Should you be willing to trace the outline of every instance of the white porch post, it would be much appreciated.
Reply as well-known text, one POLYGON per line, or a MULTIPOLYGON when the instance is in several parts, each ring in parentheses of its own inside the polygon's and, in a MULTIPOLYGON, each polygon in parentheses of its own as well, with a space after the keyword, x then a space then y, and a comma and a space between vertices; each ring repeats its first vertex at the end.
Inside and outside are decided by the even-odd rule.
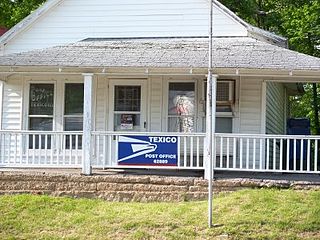
POLYGON ((86 175, 90 175, 92 172, 91 166, 92 150, 92 139, 91 135, 92 127, 92 119, 93 113, 92 109, 93 93, 93 74, 89 73, 83 73, 84 81, 84 106, 83 113, 84 111, 83 118, 83 139, 82 144, 83 154, 83 158, 82 173, 86 175))

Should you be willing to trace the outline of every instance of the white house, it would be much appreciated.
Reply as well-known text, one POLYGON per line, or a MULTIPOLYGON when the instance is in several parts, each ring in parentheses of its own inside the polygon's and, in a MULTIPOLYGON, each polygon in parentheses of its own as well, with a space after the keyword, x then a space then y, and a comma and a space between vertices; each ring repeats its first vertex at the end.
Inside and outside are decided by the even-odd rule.
MULTIPOLYGON (((2 36, 0 42, 0 167, 76 167, 127 168, 131 167, 150 168, 205 169, 204 153, 206 104, 206 86, 208 70, 209 22, 209 0, 91 0, 50 0, 2 36)), ((216 135, 216 158, 213 165, 217 169, 243 171, 298 172, 320 173, 319 136, 286 136, 287 100, 290 94, 299 94, 301 83, 320 81, 320 59, 288 50, 286 39, 254 27, 243 21, 217 1, 213 1, 213 73, 217 80, 216 135)))

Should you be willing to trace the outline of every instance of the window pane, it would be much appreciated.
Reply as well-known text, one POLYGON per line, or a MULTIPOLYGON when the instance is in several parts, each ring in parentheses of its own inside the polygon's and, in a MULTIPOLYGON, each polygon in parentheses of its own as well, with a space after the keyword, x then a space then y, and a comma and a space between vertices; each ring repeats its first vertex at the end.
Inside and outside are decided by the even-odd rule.
POLYGON ((83 114, 84 91, 84 85, 81 83, 69 83, 65 84, 65 115, 70 115, 83 114))
POLYGON ((54 94, 54 85, 52 84, 31 84, 30 87, 30 92, 29 111, 29 115, 53 115, 54 94))
POLYGON ((195 88, 194 83, 170 83, 169 86, 169 95, 168 110, 168 114, 171 115, 194 115, 195 107, 194 108, 195 100, 195 88))
MULTIPOLYGON (((216 117, 216 133, 232 133, 232 117, 216 117)), ((203 132, 207 131, 206 130, 206 120, 207 119, 203 118, 203 132)))
MULTIPOLYGON (((64 120, 64 127, 65 131, 82 131, 83 127, 83 118, 81 117, 65 117, 64 120)), ((76 144, 78 144, 77 147, 78 149, 82 149, 82 136, 80 135, 66 135, 65 140, 65 144, 64 144, 66 149, 76 149, 76 144)))
POLYGON ((221 117, 217 117, 216 120, 216 132, 219 133, 232 133, 232 118, 221 117))
POLYGON ((83 118, 81 117, 65 117, 64 122, 64 130, 67 131, 82 131, 83 127, 83 118))
MULTIPOLYGON (((29 130, 46 131, 52 131, 53 122, 53 118, 29 118, 29 130)), ((35 148, 36 149, 50 149, 51 147, 51 137, 49 134, 47 137, 44 135, 30 135, 29 138, 29 148, 31 149, 35 148), (41 141, 41 145, 40 147, 40 143, 41 141)))
POLYGON ((115 95, 114 110, 117 111, 140 111, 141 99, 141 87, 139 86, 115 86, 115 95))
POLYGON ((46 118, 36 117, 34 118, 29 118, 29 130, 47 131, 52 131, 53 129, 53 119, 51 118, 46 118))

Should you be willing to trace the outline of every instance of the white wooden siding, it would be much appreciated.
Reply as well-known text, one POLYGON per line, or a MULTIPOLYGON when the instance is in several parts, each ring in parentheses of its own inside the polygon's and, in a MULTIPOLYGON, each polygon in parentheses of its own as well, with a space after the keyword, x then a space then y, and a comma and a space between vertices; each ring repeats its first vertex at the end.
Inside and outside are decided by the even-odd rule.
POLYGON ((19 130, 21 129, 22 119, 22 99, 23 87, 22 80, 18 78, 13 80, 8 80, 8 81, 4 83, 3 99, 2 118, 2 129, 5 130, 19 130))
POLYGON ((96 104, 95 111, 96 109, 95 116, 95 129, 98 131, 103 131, 107 130, 106 127, 108 123, 107 122, 107 118, 108 100, 108 83, 106 77, 99 77, 97 81, 96 88, 95 93, 96 91, 96 104))
POLYGON ((240 133, 246 133, 259 134, 261 129, 261 100, 262 80, 260 79, 241 78, 240 91, 240 133))
MULTIPOLYGON (((262 79, 250 78, 241 78, 240 89, 240 133, 253 134, 261 134, 261 118, 262 114, 261 110, 262 92, 262 79)), ((252 140, 244 139, 242 143, 243 149, 242 158, 246 162, 248 161, 249 165, 251 166, 255 165, 256 169, 259 164, 258 160, 260 157, 260 146, 258 142, 256 144, 256 148, 254 149, 252 140), (254 164, 252 158, 247 159, 247 150, 250 156, 255 151, 256 161, 254 164), (249 141, 249 145, 247 145, 247 141, 249 141)))
MULTIPOLYGON (((59 5, 48 12, 36 21, 27 29, 8 42, 5 48, 5 54, 58 45, 74 42, 87 38, 151 37, 202 36, 208 36, 208 24, 209 2, 205 0, 142 0, 138 1, 132 0, 94 0, 90 1, 82 0, 65 0, 59 5)), ((246 36, 247 32, 246 28, 234 19, 221 10, 215 7, 214 12, 214 25, 213 27, 215 36, 246 36)))
MULTIPOLYGON (((240 106, 239 108, 240 116, 239 133, 260 133, 261 123, 261 90, 262 80, 256 79, 248 79, 242 78, 240 87, 239 98, 240 106)), ((23 82, 21 79, 15 78, 4 83, 3 102, 3 113, 2 125, 3 129, 11 130, 16 129, 21 129, 22 104, 23 82)), ((165 103, 164 101, 167 97, 163 91, 164 87, 162 77, 155 77, 149 77, 150 89, 148 92, 149 96, 147 96, 149 102, 148 107, 148 118, 147 116, 150 131, 163 131, 162 121, 166 114, 165 103)), ((95 92, 96 93, 95 120, 95 130, 107 130, 106 126, 109 117, 108 110, 108 77, 99 76, 97 80, 95 92)), ((56 106, 58 112, 56 118, 58 122, 62 120, 62 116, 60 117, 63 106, 63 95, 59 89, 64 89, 61 87, 57 89, 56 95, 58 94, 56 106)), ((60 87, 66 80, 57 77, 55 80, 60 87)), ((72 79, 66 81, 81 81, 82 77, 75 77, 72 79)), ((42 81, 48 80, 53 81, 54 78, 48 78, 41 77, 42 81)), ((29 101, 25 98, 26 103, 29 101)), ((34 79, 39 80, 39 77, 34 79)))
POLYGON ((269 82, 267 83, 266 102, 266 133, 269 134, 285 134, 285 89, 282 83, 269 82))
POLYGON ((161 122, 163 111, 163 95, 162 88, 163 90, 162 83, 163 85, 162 78, 163 77, 152 77, 150 80, 151 85, 150 98, 150 131, 159 132, 163 131, 162 130, 162 120, 161 122))

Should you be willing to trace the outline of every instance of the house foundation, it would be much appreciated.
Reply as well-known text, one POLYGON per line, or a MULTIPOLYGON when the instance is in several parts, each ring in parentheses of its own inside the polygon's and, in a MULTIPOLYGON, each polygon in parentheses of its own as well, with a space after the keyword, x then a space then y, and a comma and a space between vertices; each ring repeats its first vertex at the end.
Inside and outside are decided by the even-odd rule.
MULTIPOLYGON (((0 194, 43 194, 55 196, 62 196, 92 198, 103 199, 109 201, 134 202, 170 202, 193 201, 203 200, 207 199, 208 193, 208 182, 201 177, 193 177, 146 175, 122 174, 123 173, 105 172, 90 176, 84 176, 76 172, 71 171, 67 172, 48 172, 40 170, 36 171, 4 171, 0 172, 0 194)), ((265 178, 257 176, 252 178, 222 175, 214 180, 213 184, 215 193, 229 192, 251 188, 272 188, 306 190, 320 190, 320 176, 313 176, 311 180, 307 178, 301 179, 296 178, 289 180, 282 180, 291 178, 287 176, 282 179, 280 175, 276 177, 265 178)))

